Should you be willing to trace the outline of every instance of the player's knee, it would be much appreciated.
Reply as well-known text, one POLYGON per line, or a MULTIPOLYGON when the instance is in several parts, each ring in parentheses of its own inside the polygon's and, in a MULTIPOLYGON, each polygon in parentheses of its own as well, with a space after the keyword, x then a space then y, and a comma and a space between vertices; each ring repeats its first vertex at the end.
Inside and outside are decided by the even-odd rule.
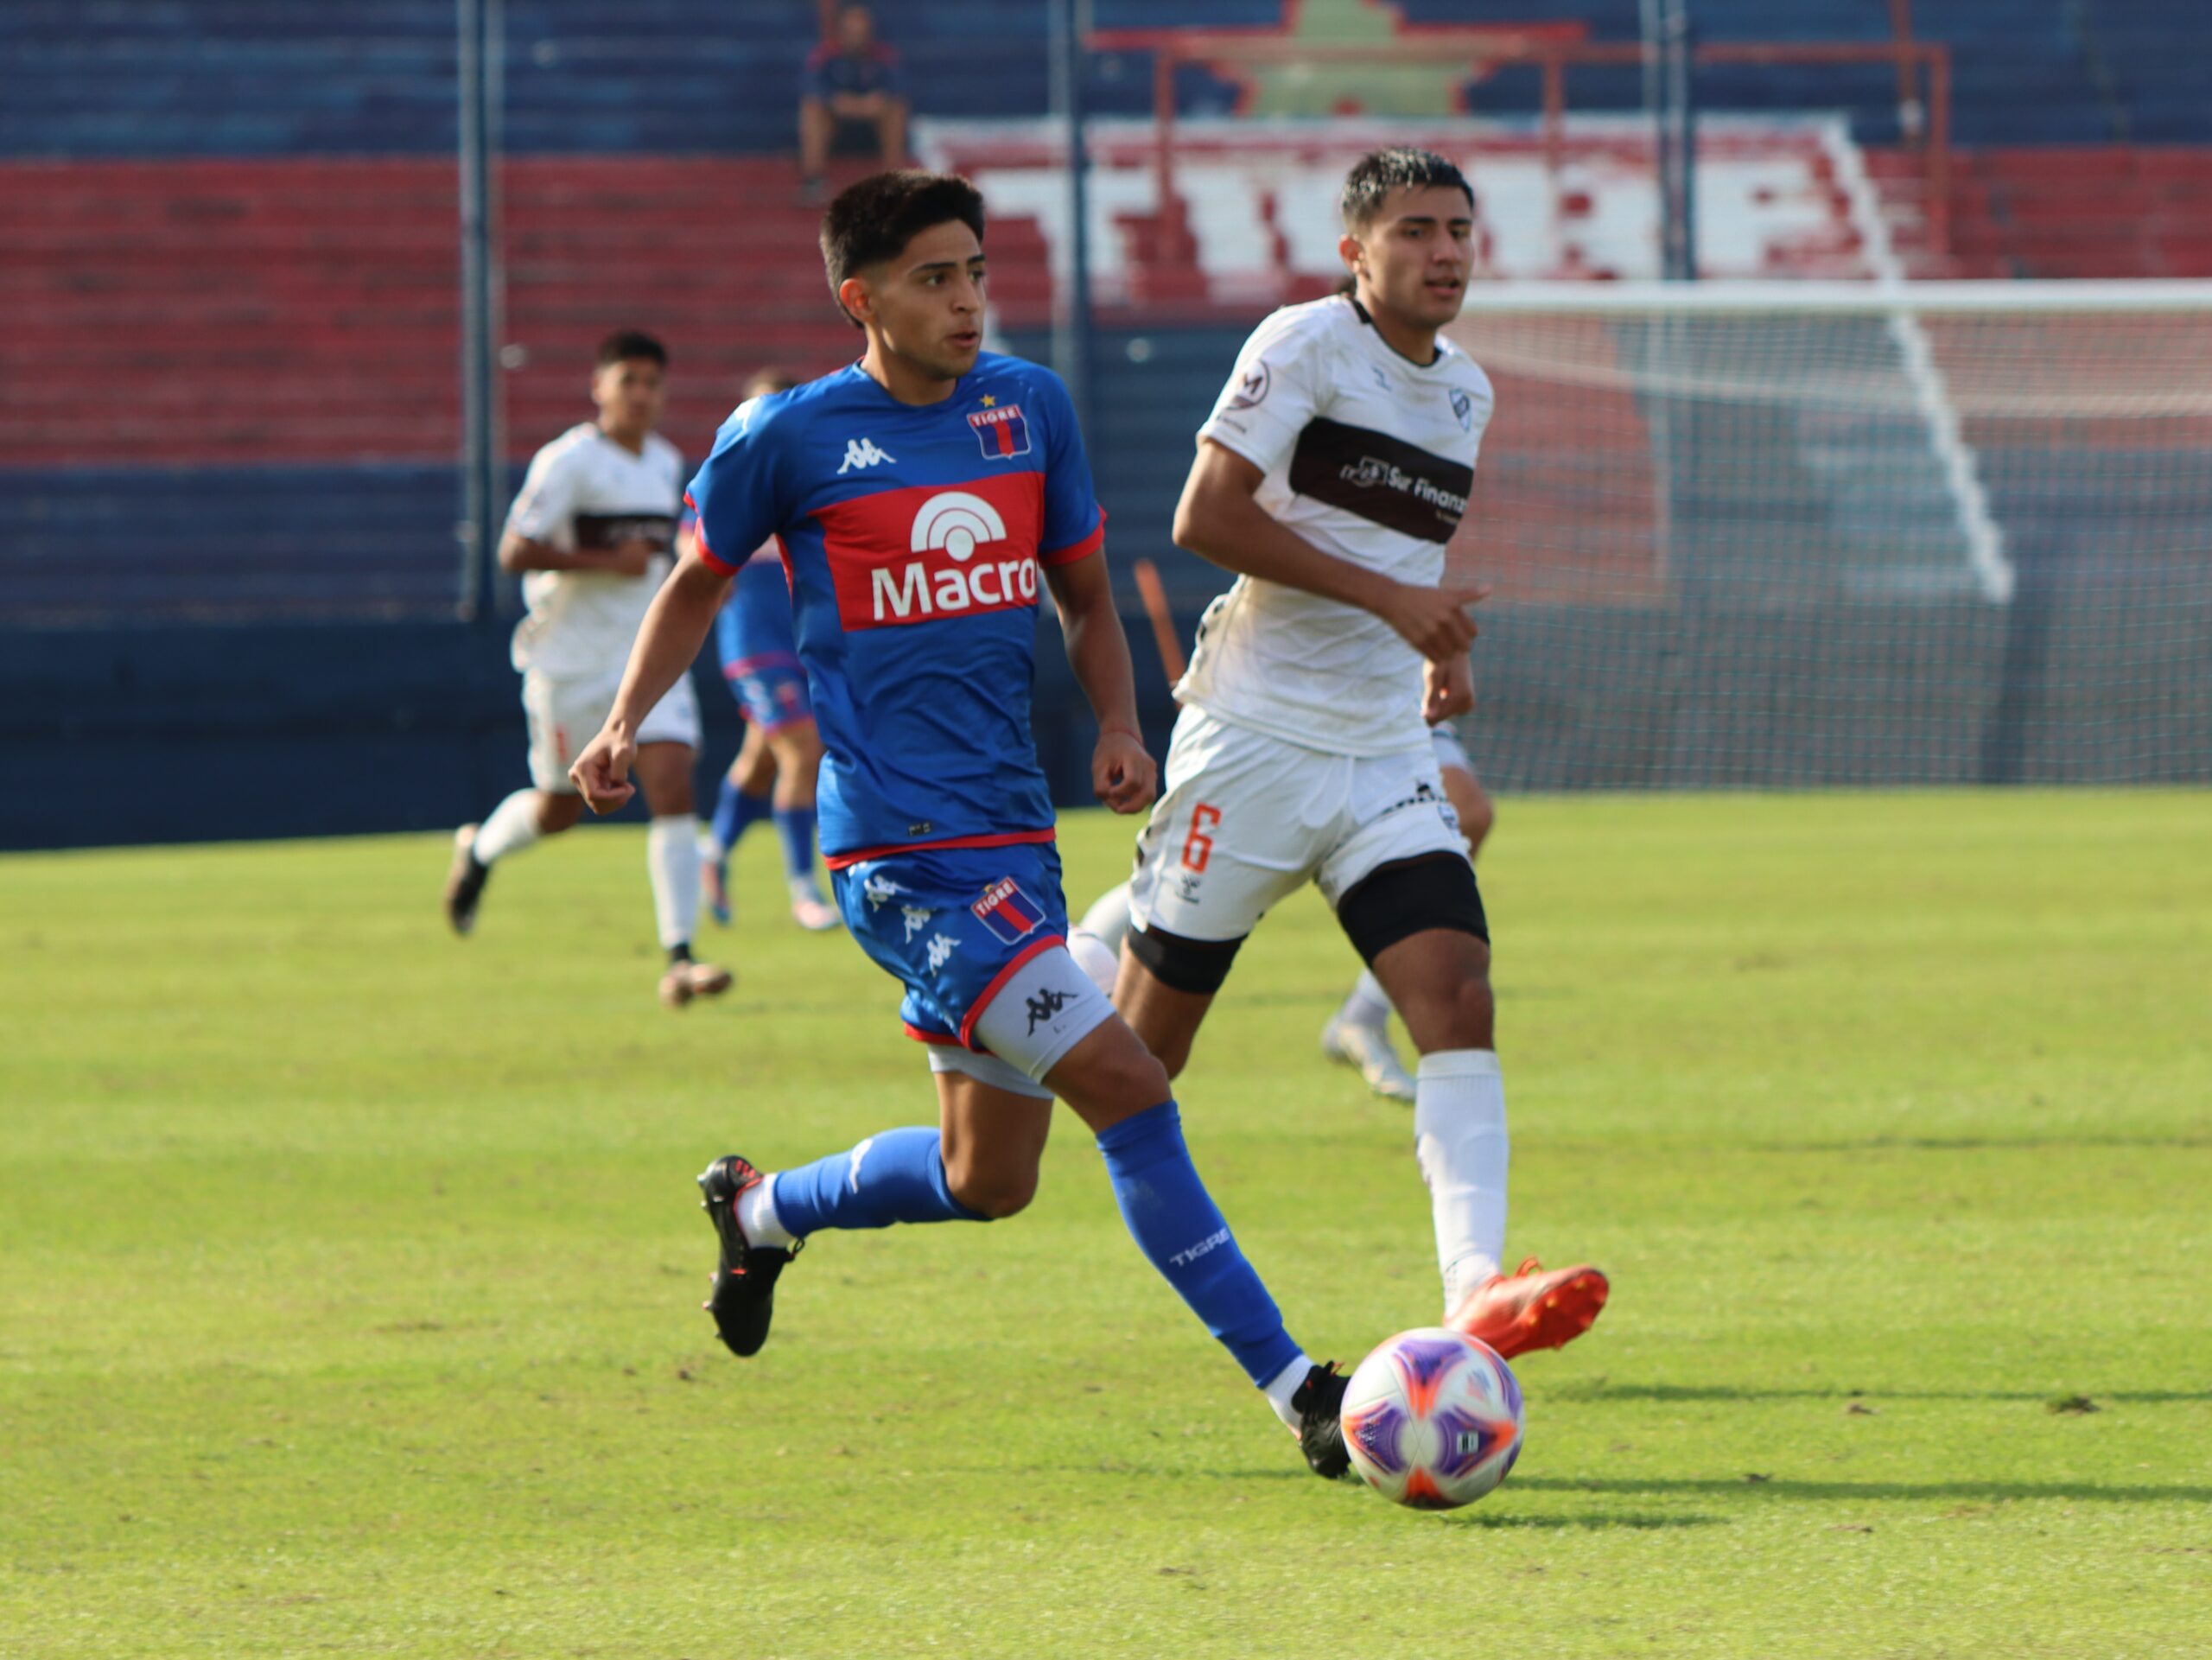
POLYGON ((1004 1219, 1026 1209, 1034 1197, 1040 1175, 1037 1163, 990 1165, 979 1161, 968 1161, 957 1164, 948 1162, 947 1182, 953 1197, 966 1208, 988 1219, 1004 1219))

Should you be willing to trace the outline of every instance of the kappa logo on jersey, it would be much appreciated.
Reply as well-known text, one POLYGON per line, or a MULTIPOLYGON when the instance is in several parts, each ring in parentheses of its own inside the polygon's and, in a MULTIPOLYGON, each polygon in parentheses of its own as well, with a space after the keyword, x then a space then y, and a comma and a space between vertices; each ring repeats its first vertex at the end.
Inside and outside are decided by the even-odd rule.
POLYGON ((841 623, 847 631, 919 623, 1036 606, 1041 588, 1035 551, 1042 513, 1043 478, 1038 473, 1014 471, 981 479, 958 488, 910 487, 854 497, 820 509, 841 623))
POLYGON ((974 914, 1001 942, 1011 945, 1042 926, 1046 911, 1013 877, 1004 877, 991 884, 970 906, 974 914))
POLYGON ((1271 389, 1271 372, 1265 360, 1255 363, 1241 376, 1236 384, 1238 388, 1228 401, 1226 407, 1230 410, 1243 410, 1255 406, 1265 399, 1271 389))
POLYGON ((968 414, 967 422, 977 434, 984 458, 993 460, 1008 459, 1029 454, 1032 447, 1026 420, 1018 404, 989 407, 968 414))
POLYGON ((895 462, 895 457, 876 447, 872 440, 864 437, 848 441, 844 459, 837 471, 840 476, 853 469, 864 469, 880 463, 895 462))

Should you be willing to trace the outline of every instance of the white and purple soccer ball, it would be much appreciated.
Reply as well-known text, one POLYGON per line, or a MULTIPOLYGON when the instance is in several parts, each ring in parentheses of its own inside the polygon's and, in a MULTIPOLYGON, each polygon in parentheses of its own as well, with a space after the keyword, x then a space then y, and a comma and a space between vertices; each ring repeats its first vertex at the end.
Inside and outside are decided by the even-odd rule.
POLYGON ((1351 1376, 1341 1410, 1341 1427, 1353 1466, 1371 1488, 1396 1503, 1421 1509, 1453 1509, 1484 1497, 1503 1480, 1521 1451, 1523 1426, 1522 1393, 1503 1359, 1486 1344, 1443 1326, 1403 1332, 1378 1345, 1351 1376))

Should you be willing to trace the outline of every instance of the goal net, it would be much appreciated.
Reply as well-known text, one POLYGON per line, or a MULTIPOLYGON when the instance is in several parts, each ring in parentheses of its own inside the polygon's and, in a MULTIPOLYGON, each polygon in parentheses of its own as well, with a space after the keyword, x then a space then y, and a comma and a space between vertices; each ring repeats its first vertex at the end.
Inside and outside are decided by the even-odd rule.
POLYGON ((1478 284, 1452 335, 1491 373, 1498 394, 1452 569, 1493 584, 1476 652, 1475 750, 1494 781, 1510 789, 2212 780, 2212 283, 1478 284))

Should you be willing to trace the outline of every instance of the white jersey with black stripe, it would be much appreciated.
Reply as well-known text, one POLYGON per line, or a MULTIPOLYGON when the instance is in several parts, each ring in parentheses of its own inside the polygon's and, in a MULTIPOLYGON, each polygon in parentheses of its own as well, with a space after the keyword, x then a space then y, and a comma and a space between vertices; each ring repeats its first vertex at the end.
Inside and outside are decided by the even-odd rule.
MULTIPOLYGON (((1353 298, 1336 296, 1276 311, 1251 335, 1199 436, 1236 452, 1264 474, 1255 499, 1268 514, 1328 554, 1411 584, 1435 586, 1443 576, 1446 547, 1462 518, 1494 395, 1488 376, 1460 349, 1440 337, 1433 362, 1416 365, 1386 343, 1353 298)), ((1425 746, 1420 656, 1371 613, 1275 583, 1243 576, 1208 608, 1178 698, 1219 717, 1310 748, 1351 755, 1378 755, 1425 746)))
POLYGON ((515 668, 562 678, 620 673, 655 592, 672 566, 673 541, 685 481, 683 459, 674 445, 657 434, 647 434, 640 450, 633 453, 593 423, 582 423, 538 450, 507 518, 506 527, 527 539, 567 551, 614 549, 639 537, 661 550, 642 577, 593 570, 531 570, 521 584, 527 614, 514 633, 512 654, 515 668))

